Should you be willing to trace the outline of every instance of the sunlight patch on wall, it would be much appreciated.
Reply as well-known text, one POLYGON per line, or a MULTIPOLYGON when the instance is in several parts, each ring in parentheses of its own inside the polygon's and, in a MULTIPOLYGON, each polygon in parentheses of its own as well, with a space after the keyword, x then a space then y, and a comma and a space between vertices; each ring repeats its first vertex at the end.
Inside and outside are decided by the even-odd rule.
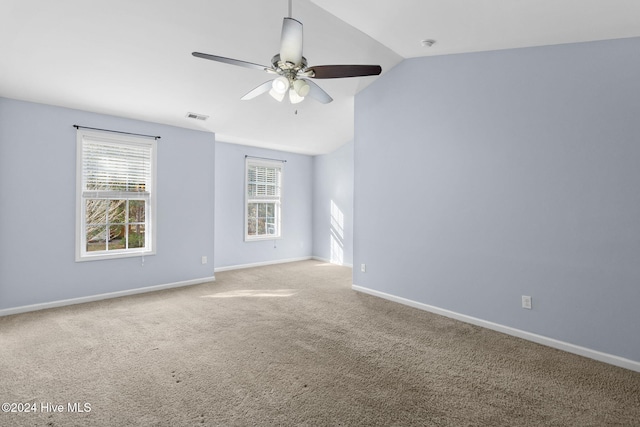
POLYGON ((331 227, 336 233, 340 239, 344 239, 344 215, 342 211, 335 202, 331 199, 331 227))
POLYGON ((330 262, 342 265, 344 261, 344 215, 342 211, 335 202, 331 199, 330 211, 331 215, 330 236, 330 262))

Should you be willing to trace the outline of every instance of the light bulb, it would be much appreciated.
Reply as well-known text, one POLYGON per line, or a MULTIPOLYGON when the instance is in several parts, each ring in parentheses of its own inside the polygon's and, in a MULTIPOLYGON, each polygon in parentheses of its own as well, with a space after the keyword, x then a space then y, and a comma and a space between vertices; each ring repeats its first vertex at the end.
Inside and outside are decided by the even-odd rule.
POLYGON ((281 94, 285 94, 286 92, 289 88, 289 81, 286 77, 282 76, 279 77, 273 80, 272 85, 272 89, 277 93, 281 94))

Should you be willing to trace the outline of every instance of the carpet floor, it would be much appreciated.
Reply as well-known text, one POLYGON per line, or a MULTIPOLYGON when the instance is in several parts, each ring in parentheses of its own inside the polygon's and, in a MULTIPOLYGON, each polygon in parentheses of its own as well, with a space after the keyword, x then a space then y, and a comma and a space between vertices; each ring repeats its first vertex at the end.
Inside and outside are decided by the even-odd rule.
POLYGON ((300 262, 216 273, 216 282, 0 318, 0 403, 15 403, 0 413, 0 426, 487 426, 640 426, 640 374, 351 290, 351 269, 315 261, 300 262))

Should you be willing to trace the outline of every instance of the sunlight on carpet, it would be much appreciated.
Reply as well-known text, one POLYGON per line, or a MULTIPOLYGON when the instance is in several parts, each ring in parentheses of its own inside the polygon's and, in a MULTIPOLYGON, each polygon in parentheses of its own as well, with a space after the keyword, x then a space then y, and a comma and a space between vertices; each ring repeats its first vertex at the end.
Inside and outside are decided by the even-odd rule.
POLYGON ((224 298, 247 297, 289 297, 295 295, 297 292, 297 290, 291 289, 276 289, 274 290, 238 290, 202 296, 202 298, 224 298))

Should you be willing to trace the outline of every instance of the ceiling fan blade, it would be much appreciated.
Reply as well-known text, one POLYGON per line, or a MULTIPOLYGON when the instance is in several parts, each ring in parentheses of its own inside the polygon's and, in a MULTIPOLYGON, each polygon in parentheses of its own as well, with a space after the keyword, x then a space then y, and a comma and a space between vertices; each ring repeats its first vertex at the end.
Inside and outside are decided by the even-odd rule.
POLYGON ((229 64, 238 66, 266 71, 270 69, 270 67, 244 61, 214 55, 197 52, 193 52, 192 55, 196 57, 215 61, 229 64))
POLYGON ((242 100, 249 100, 269 91, 272 87, 272 80, 269 80, 258 86, 246 94, 240 99, 242 100))
POLYGON ((309 67, 305 72, 312 72, 309 77, 320 79, 355 77, 378 75, 383 71, 379 65, 324 65, 322 66, 317 66, 309 67))
POLYGON ((284 18, 281 36, 280 59, 285 62, 289 62, 296 65, 300 64, 302 59, 303 39, 303 27, 302 23, 292 18, 284 18))
POLYGON ((332 102, 333 100, 329 94, 327 93, 315 83, 310 80, 304 79, 309 85, 310 89, 308 95, 309 96, 322 103, 325 104, 332 102))

